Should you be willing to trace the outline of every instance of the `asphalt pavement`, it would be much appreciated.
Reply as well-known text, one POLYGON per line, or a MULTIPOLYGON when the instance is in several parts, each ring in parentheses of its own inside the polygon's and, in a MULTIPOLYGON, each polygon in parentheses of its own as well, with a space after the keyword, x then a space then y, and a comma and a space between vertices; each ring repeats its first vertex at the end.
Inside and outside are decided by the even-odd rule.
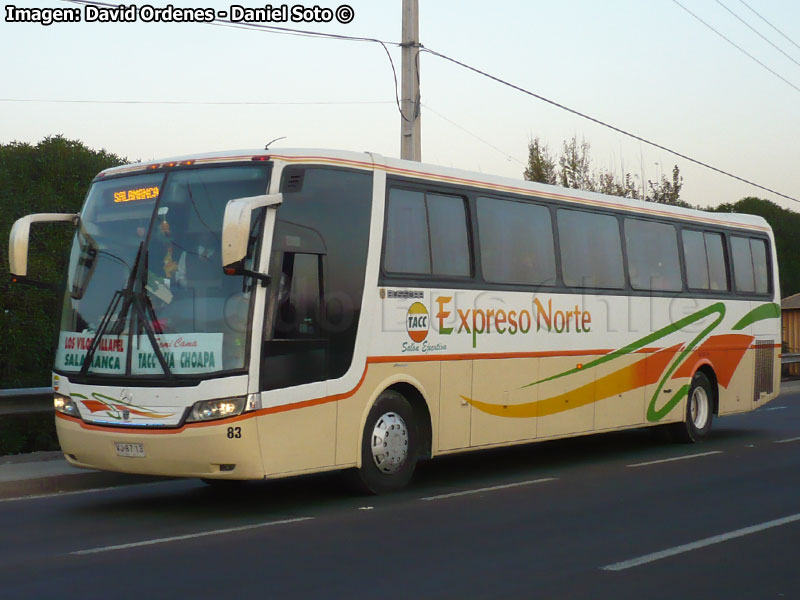
POLYGON ((758 411, 716 420, 710 440, 693 446, 660 442, 644 429, 441 458, 421 465, 411 486, 399 493, 382 497, 355 496, 337 473, 211 489, 193 479, 142 483, 130 477, 105 484, 104 473, 61 471, 66 464, 56 457, 0 465, 0 488, 7 497, 0 501, 0 598, 130 598, 175 596, 254 598, 719 598, 731 599, 800 598, 800 382, 784 383, 782 396, 758 411), (36 488, 37 497, 11 497, 12 482, 20 482, 21 496, 36 488), (43 481, 62 480, 50 489, 43 481))

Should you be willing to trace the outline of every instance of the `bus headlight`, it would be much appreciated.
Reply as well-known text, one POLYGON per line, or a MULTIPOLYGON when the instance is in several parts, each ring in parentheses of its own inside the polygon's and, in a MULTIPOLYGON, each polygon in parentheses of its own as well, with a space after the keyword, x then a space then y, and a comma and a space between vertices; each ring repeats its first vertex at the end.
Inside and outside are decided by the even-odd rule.
POLYGON ((55 411, 72 416, 79 417, 80 415, 77 405, 69 396, 55 392, 53 400, 55 411))
POLYGON ((220 419, 239 415, 243 411, 246 401, 245 397, 219 399, 200 401, 194 404, 188 417, 186 422, 206 421, 220 419))

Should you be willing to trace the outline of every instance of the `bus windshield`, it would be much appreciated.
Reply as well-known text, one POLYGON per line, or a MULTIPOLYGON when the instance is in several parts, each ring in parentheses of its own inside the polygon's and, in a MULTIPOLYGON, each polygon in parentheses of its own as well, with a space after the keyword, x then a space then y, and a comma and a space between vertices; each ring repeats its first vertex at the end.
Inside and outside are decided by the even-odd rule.
MULTIPOLYGON (((109 376, 197 376, 245 368, 252 281, 239 276, 226 276, 221 269, 221 230, 225 206, 230 199, 260 195, 267 192, 270 169, 269 163, 152 172, 96 181, 90 189, 72 246, 55 365, 57 371, 109 376)), ((254 256, 262 219, 254 217, 250 256, 254 256)))

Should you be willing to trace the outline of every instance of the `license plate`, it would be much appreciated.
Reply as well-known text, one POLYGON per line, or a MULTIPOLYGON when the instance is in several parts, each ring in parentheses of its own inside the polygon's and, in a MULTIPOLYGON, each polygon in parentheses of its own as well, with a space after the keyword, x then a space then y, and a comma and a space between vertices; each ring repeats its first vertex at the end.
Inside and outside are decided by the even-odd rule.
POLYGON ((125 457, 145 457, 145 454, 143 444, 139 443, 130 443, 114 442, 118 456, 125 457))

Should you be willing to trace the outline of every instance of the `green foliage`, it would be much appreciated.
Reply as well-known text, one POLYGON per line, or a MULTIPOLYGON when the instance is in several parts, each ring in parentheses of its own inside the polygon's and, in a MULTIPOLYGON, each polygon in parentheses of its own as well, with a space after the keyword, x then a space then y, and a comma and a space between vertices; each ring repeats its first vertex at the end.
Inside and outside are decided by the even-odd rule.
MULTIPOLYGON (((15 220, 28 214, 40 212, 78 213, 92 178, 102 169, 125 163, 124 159, 103 150, 97 151, 88 148, 81 142, 56 136, 46 138, 34 146, 30 144, 15 142, 0 146, 0 333, 0 388, 49 386, 62 299, 60 295, 53 292, 10 283, 8 264, 8 242, 11 226, 15 220)), ((64 281, 67 256, 73 232, 67 223, 33 225, 31 232, 29 259, 29 275, 55 284, 64 281)))
POLYGON ((753 197, 746 197, 734 203, 723 204, 711 210, 713 212, 732 212, 757 215, 762 216, 772 227, 775 238, 776 249, 780 272, 781 297, 786 297, 800 292, 800 213, 784 208, 770 201, 753 197))
POLYGON ((630 198, 640 198, 640 191, 638 183, 638 177, 632 175, 628 173, 621 179, 617 177, 612 173, 608 171, 601 171, 597 176, 597 191, 604 194, 630 198))
POLYGON ((678 166, 674 165, 672 173, 672 181, 668 180, 662 174, 660 182, 654 184, 652 181, 648 180, 648 184, 650 191, 645 199, 657 203, 667 204, 690 207, 690 205, 680 200, 680 191, 683 186, 683 178, 680 174, 678 166))
POLYGON ((528 166, 524 172, 524 178, 529 181, 533 181, 548 184, 555 185, 557 181, 555 160, 552 158, 546 145, 542 145, 538 137, 529 142, 528 149, 529 153, 528 166))
POLYGON ((596 182, 591 169, 590 144, 583 139, 579 145, 574 135, 571 140, 563 142, 562 154, 559 160, 560 171, 558 177, 560 185, 564 187, 589 191, 596 191, 596 182))
POLYGON ((0 419, 0 456, 11 454, 28 453, 38 451, 47 451, 58 450, 59 446, 55 429, 54 417, 52 413, 41 413, 37 414, 17 414, 7 415, 0 419))
POLYGON ((590 144, 583 138, 580 143, 574 135, 571 139, 563 141, 561 154, 557 164, 546 146, 536 137, 528 144, 528 164, 523 174, 526 180, 549 184, 557 184, 568 188, 599 192, 605 194, 687 207, 691 206, 680 199, 683 180, 677 165, 673 167, 671 180, 662 175, 658 182, 647 181, 648 193, 639 183, 639 176, 629 173, 623 173, 620 177, 608 170, 593 170, 590 144))

